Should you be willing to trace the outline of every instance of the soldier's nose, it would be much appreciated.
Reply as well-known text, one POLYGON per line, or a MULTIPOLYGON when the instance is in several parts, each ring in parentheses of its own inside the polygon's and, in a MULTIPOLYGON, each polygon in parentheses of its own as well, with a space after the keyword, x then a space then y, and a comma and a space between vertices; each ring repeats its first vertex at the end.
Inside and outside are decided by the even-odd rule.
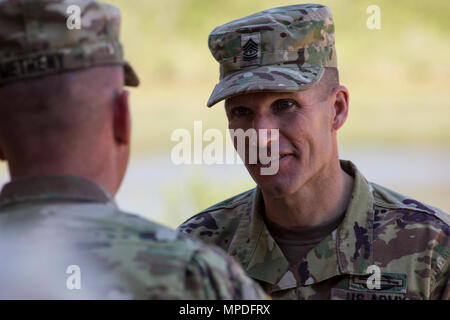
POLYGON ((256 131, 257 137, 257 143, 260 148, 265 148, 269 147, 274 140, 278 140, 279 136, 279 129, 273 121, 268 117, 256 117, 253 121, 253 127, 256 131))

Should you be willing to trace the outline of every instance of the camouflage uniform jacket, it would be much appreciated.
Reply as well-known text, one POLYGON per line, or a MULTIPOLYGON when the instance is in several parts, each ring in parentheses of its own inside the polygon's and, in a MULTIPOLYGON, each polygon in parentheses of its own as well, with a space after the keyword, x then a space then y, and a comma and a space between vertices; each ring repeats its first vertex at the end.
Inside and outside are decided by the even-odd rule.
POLYGON ((241 267, 219 249, 213 248, 167 228, 139 217, 120 211, 109 194, 96 184, 78 177, 64 176, 41 176, 15 180, 4 187, 0 195, 0 298, 7 299, 174 299, 258 299, 267 297, 258 285, 246 276, 241 267), (73 287, 77 282, 78 275, 79 287, 73 287))
POLYGON ((258 188, 243 193, 215 205, 193 217, 180 226, 179 230, 197 237, 208 243, 217 244, 239 261, 250 277, 258 281, 273 299, 449 299, 450 294, 449 273, 450 238, 449 217, 446 213, 373 183, 368 182, 351 162, 341 161, 342 168, 354 177, 354 186, 351 199, 343 221, 334 231, 309 252, 304 259, 291 266, 270 234, 261 215, 262 196, 258 188), (368 275, 373 274, 366 269, 372 265, 378 266, 381 272, 379 289, 367 286, 368 275))

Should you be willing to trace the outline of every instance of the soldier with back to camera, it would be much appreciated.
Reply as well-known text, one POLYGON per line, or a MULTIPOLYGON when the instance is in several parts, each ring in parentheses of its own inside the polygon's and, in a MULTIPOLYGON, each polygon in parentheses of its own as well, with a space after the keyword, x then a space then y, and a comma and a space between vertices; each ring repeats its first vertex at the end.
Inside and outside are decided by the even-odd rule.
POLYGON ((119 37, 120 18, 118 8, 99 2, 88 0, 39 0, 18 1, 6 0, 0 3, 0 158, 7 161, 12 181, 4 186, 0 194, 0 298, 5 299, 257 299, 267 297, 260 288, 247 277, 238 264, 218 249, 211 247, 157 224, 118 209, 113 198, 121 183, 127 167, 130 148, 130 115, 127 92, 122 86, 138 86, 139 80, 130 65, 124 60, 119 37), (81 14, 81 28, 69 30, 66 25, 68 6, 79 5, 81 14))

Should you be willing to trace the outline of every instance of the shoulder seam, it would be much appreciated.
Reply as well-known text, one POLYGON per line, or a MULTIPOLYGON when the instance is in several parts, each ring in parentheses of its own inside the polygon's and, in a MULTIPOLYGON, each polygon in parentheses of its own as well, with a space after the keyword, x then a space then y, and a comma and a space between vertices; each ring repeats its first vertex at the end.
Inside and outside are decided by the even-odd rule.
POLYGON ((247 193, 253 192, 255 188, 248 190, 220 202, 219 203, 212 206, 201 211, 199 214, 212 212, 213 211, 221 209, 232 209, 247 202, 248 200, 249 199, 245 198, 229 204, 220 205, 220 203, 224 202, 247 193))
MULTIPOLYGON (((374 204, 378 206, 383 208, 395 210, 396 209, 402 209, 407 210, 424 213, 426 214, 434 217, 442 222, 447 225, 450 225, 450 223, 442 218, 436 214, 419 208, 402 205, 391 205, 375 196, 373 197, 377 199, 374 199, 374 204)), ((432 209, 438 210, 439 209, 433 207, 432 209)))
POLYGON ((249 200, 243 199, 242 199, 231 205, 216 206, 216 207, 208 209, 206 209, 200 212, 199 214, 203 213, 207 213, 221 209, 232 209, 240 205, 244 204, 249 200))
MULTIPOLYGON (((248 202, 248 199, 245 198, 228 205, 218 205, 221 203, 212 206, 203 210, 187 219, 182 223, 181 222, 180 227, 189 221, 196 218, 201 215, 207 213, 213 213, 216 211, 224 209, 233 209, 248 202)), ((222 201, 223 202, 233 198, 241 195, 245 193, 253 191, 255 189, 251 189, 237 195, 222 201)))
POLYGON ((225 209, 232 209, 240 205, 245 204, 246 201, 240 201, 233 205, 234 206, 229 206, 215 207, 210 209, 206 209, 192 216, 186 220, 180 225, 182 225, 191 220, 196 218, 201 215, 207 213, 215 213, 213 212, 218 210, 225 209))
POLYGON ((432 216, 444 223, 444 224, 449 225, 450 221, 448 221, 444 218, 439 215, 446 215, 446 213, 441 210, 430 205, 425 203, 422 204, 435 212, 431 212, 415 206, 409 206, 399 201, 392 203, 387 202, 380 198, 378 194, 378 188, 385 189, 388 191, 392 192, 406 198, 415 200, 413 198, 399 193, 399 192, 391 190, 378 184, 373 182, 369 182, 369 184, 372 188, 372 194, 374 202, 374 205, 384 208, 393 210, 398 209, 409 210, 411 211, 424 213, 430 216, 432 216))

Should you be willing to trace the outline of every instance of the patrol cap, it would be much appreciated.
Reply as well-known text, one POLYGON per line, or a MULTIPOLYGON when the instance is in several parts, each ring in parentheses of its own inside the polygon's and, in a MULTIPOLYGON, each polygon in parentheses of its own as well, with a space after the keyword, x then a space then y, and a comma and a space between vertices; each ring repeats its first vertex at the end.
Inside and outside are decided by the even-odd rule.
POLYGON ((321 79, 325 67, 337 67, 334 33, 334 25, 331 11, 326 5, 312 4, 300 4, 269 9, 225 24, 214 29, 209 36, 209 47, 211 52, 220 65, 220 81, 215 87, 207 104, 210 107, 222 100, 244 93, 266 91, 295 91, 308 88, 321 79))
POLYGON ((36 77, 98 66, 111 65, 123 65, 124 71, 125 85, 132 86, 139 86, 139 80, 133 69, 123 58, 123 48, 119 41, 120 13, 116 7, 93 0, 0 0, 0 85, 36 77), (79 11, 79 30, 76 24, 76 15, 79 11))

